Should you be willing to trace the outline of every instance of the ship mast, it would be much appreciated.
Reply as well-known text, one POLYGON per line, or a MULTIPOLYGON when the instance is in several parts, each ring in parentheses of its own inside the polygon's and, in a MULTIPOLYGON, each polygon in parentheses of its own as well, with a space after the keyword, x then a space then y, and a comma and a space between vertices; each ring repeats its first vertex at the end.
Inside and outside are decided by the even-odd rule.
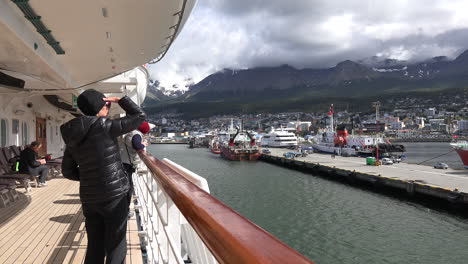
POLYGON ((231 118, 231 123, 229 129, 230 134, 232 130, 233 132, 234 130, 233 118, 231 118))
POLYGON ((379 109, 381 106, 381 102, 379 101, 375 101, 377 102, 373 102, 372 105, 372 106, 376 108, 376 124, 379 123, 379 109))
POLYGON ((336 131, 334 129, 334 108, 333 104, 331 104, 330 108, 330 112, 329 110, 328 114, 330 117, 330 122, 331 132, 332 132, 336 131))

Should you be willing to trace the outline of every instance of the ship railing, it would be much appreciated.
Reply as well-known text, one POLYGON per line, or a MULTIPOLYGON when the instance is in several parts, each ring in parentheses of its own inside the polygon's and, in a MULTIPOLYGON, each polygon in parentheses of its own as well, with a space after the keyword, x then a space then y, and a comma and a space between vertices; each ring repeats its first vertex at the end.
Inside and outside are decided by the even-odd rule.
MULTIPOLYGON (((183 264, 185 260, 190 259, 192 263, 217 263, 214 257, 206 247, 192 228, 185 219, 172 200, 163 189, 163 185, 156 180, 159 172, 154 172, 144 163, 153 159, 150 155, 143 154, 142 162, 138 163, 137 173, 133 175, 135 194, 137 201, 136 209, 138 209, 141 229, 139 233, 144 248, 146 252, 147 263, 183 264)), ((161 161, 167 166, 184 173, 183 176, 204 191, 209 192, 208 182, 205 179, 166 159, 161 161)))
POLYGON ((147 263, 174 263, 181 264, 189 260, 194 264, 233 263, 313 263, 305 257, 227 206, 210 194, 206 179, 167 159, 160 160, 145 152, 140 154, 141 161, 133 177, 141 228, 140 235, 147 254, 147 263))

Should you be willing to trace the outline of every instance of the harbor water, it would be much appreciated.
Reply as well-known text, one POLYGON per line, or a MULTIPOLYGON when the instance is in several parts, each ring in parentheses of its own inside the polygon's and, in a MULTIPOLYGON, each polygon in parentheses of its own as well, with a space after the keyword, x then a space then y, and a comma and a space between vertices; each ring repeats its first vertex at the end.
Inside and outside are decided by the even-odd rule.
MULTIPOLYGON (((150 145, 147 150, 159 158, 167 158, 185 167, 206 178, 213 195, 243 215, 317 263, 337 264, 348 263, 467 263, 468 255, 468 220, 416 204, 363 190, 308 174, 284 168, 263 162, 235 162, 225 160, 203 148, 190 149, 185 145, 150 145)), ((426 159, 436 156, 429 152, 426 159)), ((408 147, 409 154, 414 147, 408 147)))

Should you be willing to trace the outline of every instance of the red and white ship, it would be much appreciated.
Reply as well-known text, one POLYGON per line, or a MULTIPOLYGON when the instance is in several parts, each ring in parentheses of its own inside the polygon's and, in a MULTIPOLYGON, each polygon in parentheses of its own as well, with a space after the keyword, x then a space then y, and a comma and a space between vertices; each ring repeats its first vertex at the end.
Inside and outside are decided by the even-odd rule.
POLYGON ((312 146, 314 151, 334 154, 346 156, 376 156, 377 151, 380 156, 389 155, 394 152, 398 152, 402 153, 406 151, 405 147, 402 145, 393 144, 386 140, 382 136, 376 135, 349 135, 345 125, 338 125, 335 132, 334 116, 334 109, 332 104, 328 115, 330 119, 330 126, 327 130, 317 134, 317 136, 312 139, 312 146))
POLYGON ((224 143, 221 147, 221 156, 229 160, 238 161, 254 161, 258 159, 261 155, 260 149, 257 145, 254 138, 247 132, 243 132, 239 133, 239 130, 229 141, 224 143))
POLYGON ((465 168, 468 168, 468 142, 466 141, 460 141, 450 144, 456 151, 460 157, 463 163, 465 168))

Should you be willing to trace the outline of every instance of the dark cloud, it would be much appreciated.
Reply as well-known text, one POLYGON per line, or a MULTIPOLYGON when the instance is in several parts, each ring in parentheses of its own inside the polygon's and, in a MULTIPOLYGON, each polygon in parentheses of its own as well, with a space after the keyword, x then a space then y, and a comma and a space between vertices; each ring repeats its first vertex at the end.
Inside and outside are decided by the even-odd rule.
POLYGON ((288 64, 298 68, 309 67, 330 67, 346 59, 356 60, 377 55, 406 60, 418 60, 440 55, 455 56, 468 47, 468 17, 464 14, 468 7, 468 1, 460 0, 434 0, 429 2, 424 0, 395 0, 391 1, 379 0, 327 0, 199 0, 198 4, 178 39, 162 62, 151 68, 152 75, 166 86, 180 82, 190 76, 197 81, 218 70, 225 68, 245 68, 261 66, 276 66, 282 64, 288 64))

